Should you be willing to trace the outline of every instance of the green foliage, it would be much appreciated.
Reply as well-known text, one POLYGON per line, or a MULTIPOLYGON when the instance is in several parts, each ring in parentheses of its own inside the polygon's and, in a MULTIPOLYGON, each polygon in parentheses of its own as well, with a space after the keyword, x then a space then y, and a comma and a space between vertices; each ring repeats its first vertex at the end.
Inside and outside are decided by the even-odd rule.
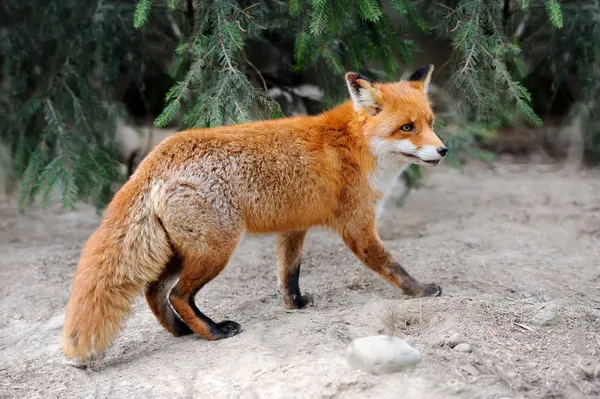
POLYGON ((555 28, 563 28, 563 18, 562 14, 561 7, 558 2, 558 0, 546 0, 546 10, 551 21, 555 28))
POLYGON ((382 15, 380 7, 376 0, 358 0, 360 15, 363 19, 367 21, 376 22, 382 15))
POLYGON ((449 116, 448 118, 438 117, 436 123, 437 127, 436 130, 448 148, 449 152, 446 161, 452 166, 462 169, 462 161, 461 157, 469 156, 488 163, 492 160, 493 154, 487 151, 477 148, 477 143, 484 143, 493 138, 497 127, 488 123, 483 123, 456 117, 449 116))
MULTIPOLYGON (((45 207, 50 204, 55 194, 59 195, 65 208, 72 208, 78 200, 89 200, 103 208, 123 179, 117 164, 117 148, 114 142, 115 117, 123 112, 118 102, 122 71, 137 80, 142 65, 150 69, 147 42, 153 35, 133 31, 130 22, 125 24, 124 15, 133 15, 134 4, 120 1, 105 1, 88 8, 82 7, 79 1, 44 2, 29 0, 3 2, 0 19, 0 61, 2 68, 0 76, 0 139, 10 146, 13 157, 13 176, 22 183, 20 195, 20 208, 25 211, 37 197, 45 207)), ((157 26, 168 27, 167 20, 157 20, 157 26)))
MULTIPOLYGON (((532 126, 539 127, 543 123, 531 106, 531 94, 512 73, 513 63, 519 64, 521 52, 518 38, 510 31, 511 23, 519 17, 521 10, 528 10, 532 5, 529 0, 499 2, 495 0, 451 0, 437 3, 442 10, 436 10, 432 18, 442 20, 434 34, 451 40, 454 51, 453 60, 456 70, 450 80, 450 85, 454 93, 459 94, 462 100, 463 110, 468 115, 490 122, 498 121, 504 117, 504 109, 508 103, 514 104, 519 112, 532 126)), ((561 7, 556 0, 545 0, 551 22, 555 27, 562 27, 561 7)), ((546 21, 539 21, 543 27, 546 21)), ((432 7, 431 2, 425 7, 432 7)))
POLYGON ((133 23, 135 28, 140 28, 147 20, 149 16, 151 10, 152 4, 152 0, 140 0, 136 6, 134 17, 134 21, 133 23))
MULTIPOLYGON (((517 111, 534 126, 541 124, 537 110, 544 91, 530 83, 538 76, 556 75, 552 91, 570 74, 581 76, 583 95, 589 110, 597 109, 589 88, 594 79, 589 72, 598 60, 598 18, 598 5, 592 0, 573 2, 554 0, 428 0, 417 2, 409 0, 299 0, 277 1, 213 0, 201 1, 159 0, 105 0, 87 6, 77 1, 6 0, 0 13, 0 85, 0 139, 9 143, 12 149, 15 177, 22 182, 20 205, 23 211, 37 198, 46 206, 59 193, 64 207, 72 208, 78 200, 91 201, 102 210, 123 180, 117 164, 118 152, 114 134, 116 117, 125 118, 122 102, 126 91, 122 86, 139 87, 144 105, 163 110, 154 122, 161 127, 178 120, 181 127, 207 127, 282 116, 279 106, 267 96, 265 80, 248 56, 250 44, 270 44, 273 37, 293 48, 293 74, 313 73, 327 96, 320 105, 327 108, 348 96, 341 79, 344 72, 351 69, 382 80, 397 79, 411 62, 416 45, 410 38, 418 34, 446 40, 453 46, 450 86, 461 101, 460 113, 449 118, 448 126, 459 124, 463 127, 445 138, 453 154, 469 153, 486 158, 488 154, 473 152, 474 141, 489 134, 486 127, 511 123, 517 111), (159 75, 161 84, 144 85, 143 79, 159 75), (169 81, 165 77, 177 82, 165 93, 159 87, 169 81)), ((419 186, 420 168, 412 168, 404 177, 411 187, 419 186)))
POLYGON ((170 123, 179 112, 183 113, 183 127, 209 127, 248 121, 252 110, 258 108, 262 110, 261 117, 279 118, 281 113, 276 103, 270 100, 262 87, 255 86, 250 81, 248 76, 253 67, 243 51, 246 41, 256 38, 265 27, 260 13, 256 13, 251 7, 243 8, 234 2, 214 1, 212 2, 198 2, 195 9, 190 11, 195 25, 187 38, 178 48, 177 54, 183 58, 189 67, 183 78, 166 95, 167 106, 155 121, 155 126, 162 127, 170 123), (192 99, 194 104, 188 107, 192 99))
POLYGON ((586 162, 594 164, 600 162, 600 122, 599 118, 600 102, 600 41, 592 38, 600 38, 600 6, 596 0, 583 0, 576 2, 562 2, 561 7, 561 14, 565 22, 564 26, 560 31, 540 24, 548 15, 543 7, 533 8, 526 14, 529 29, 524 30, 522 37, 523 51, 528 54, 528 74, 523 81, 533 91, 532 102, 538 113, 545 115, 553 114, 564 115, 569 111, 570 116, 581 121, 581 126, 584 137, 584 153, 586 162), (565 91, 578 102, 570 111, 565 105, 557 100, 565 91))
MULTIPOLYGON (((263 40, 262 33, 276 30, 283 35, 292 35, 295 45, 294 50, 295 64, 292 70, 299 72, 311 67, 323 70, 323 81, 332 100, 346 97, 345 85, 340 84, 340 78, 347 69, 367 71, 368 60, 376 59, 382 62, 386 73, 391 74, 398 72, 397 55, 409 61, 413 44, 401 38, 402 30, 393 26, 391 20, 383 14, 381 4, 375 0, 357 0, 350 8, 348 2, 325 0, 292 0, 286 9, 266 1, 244 8, 238 3, 220 1, 200 2, 194 10, 195 25, 186 42, 180 45, 178 54, 186 58, 189 68, 187 74, 166 94, 167 106, 155 122, 156 126, 164 126, 178 114, 183 113, 183 127, 208 127, 243 122, 254 118, 250 115, 258 108, 260 117, 280 117, 281 112, 277 104, 269 99, 261 85, 251 84, 250 77, 255 71, 245 52, 245 44, 253 40, 263 40)), ((406 10, 406 14, 411 16, 423 26, 422 20, 414 18, 417 13, 410 3, 398 1, 406 10)), ((141 9, 144 2, 140 0, 136 9, 141 9)), ((139 19, 136 12, 134 23, 139 19)))

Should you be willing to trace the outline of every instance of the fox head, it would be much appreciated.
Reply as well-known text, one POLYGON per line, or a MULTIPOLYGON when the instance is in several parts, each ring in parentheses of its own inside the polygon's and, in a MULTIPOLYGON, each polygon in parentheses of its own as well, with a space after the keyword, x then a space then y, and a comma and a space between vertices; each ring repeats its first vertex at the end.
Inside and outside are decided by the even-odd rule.
POLYGON ((408 79, 393 83, 373 83, 358 73, 348 72, 345 77, 358 119, 367 138, 372 151, 376 158, 401 163, 413 163, 423 165, 436 166, 447 153, 447 148, 434 131, 434 115, 427 95, 434 65, 428 65, 414 72, 408 79))

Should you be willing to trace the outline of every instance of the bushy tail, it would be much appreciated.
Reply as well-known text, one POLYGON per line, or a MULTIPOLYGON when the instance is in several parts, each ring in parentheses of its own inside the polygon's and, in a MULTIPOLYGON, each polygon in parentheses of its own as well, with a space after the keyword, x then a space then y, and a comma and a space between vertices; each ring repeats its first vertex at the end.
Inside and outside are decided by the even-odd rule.
POLYGON ((159 187, 140 193, 139 187, 130 181, 117 194, 107 209, 103 222, 86 243, 77 266, 63 330, 63 351, 68 358, 80 361, 89 361, 103 352, 112 342, 129 312, 133 301, 146 284, 156 280, 172 255, 172 251, 165 231, 161 221, 157 215, 157 207, 164 203, 164 191, 159 187))

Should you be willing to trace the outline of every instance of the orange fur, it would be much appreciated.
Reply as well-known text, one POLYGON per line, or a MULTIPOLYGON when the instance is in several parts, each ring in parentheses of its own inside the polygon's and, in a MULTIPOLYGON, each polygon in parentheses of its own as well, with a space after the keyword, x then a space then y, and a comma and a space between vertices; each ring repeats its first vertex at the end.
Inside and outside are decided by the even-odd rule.
POLYGON ((433 131, 433 116, 426 92, 433 68, 428 66, 411 80, 387 84, 373 84, 357 74, 347 73, 346 78, 352 99, 320 115, 289 118, 208 129, 193 129, 181 132, 161 142, 141 163, 139 167, 110 203, 101 225, 85 244, 76 270, 63 333, 63 348, 67 357, 85 360, 94 358, 110 345, 129 310, 133 300, 144 288, 151 309, 165 329, 177 336, 193 332, 209 339, 225 338, 240 331, 240 325, 230 321, 215 323, 195 308, 194 295, 224 268, 244 231, 255 233, 278 232, 278 271, 286 308, 302 307, 309 302, 299 291, 300 254, 307 229, 316 226, 324 226, 338 232, 350 248, 363 263, 409 295, 422 296, 439 295, 441 291, 436 284, 421 284, 407 273, 384 247, 375 230, 375 217, 390 186, 408 163, 435 164, 444 156, 433 154, 444 146, 433 131), (403 131, 401 127, 409 123, 415 128, 412 132, 403 131))

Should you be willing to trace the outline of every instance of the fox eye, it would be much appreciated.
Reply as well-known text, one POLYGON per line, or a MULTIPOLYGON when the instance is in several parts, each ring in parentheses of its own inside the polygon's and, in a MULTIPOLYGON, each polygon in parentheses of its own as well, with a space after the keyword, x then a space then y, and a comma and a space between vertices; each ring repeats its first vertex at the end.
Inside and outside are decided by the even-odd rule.
POLYGON ((405 132, 410 132, 415 130, 415 126, 412 124, 405 124, 400 127, 401 130, 405 132))

